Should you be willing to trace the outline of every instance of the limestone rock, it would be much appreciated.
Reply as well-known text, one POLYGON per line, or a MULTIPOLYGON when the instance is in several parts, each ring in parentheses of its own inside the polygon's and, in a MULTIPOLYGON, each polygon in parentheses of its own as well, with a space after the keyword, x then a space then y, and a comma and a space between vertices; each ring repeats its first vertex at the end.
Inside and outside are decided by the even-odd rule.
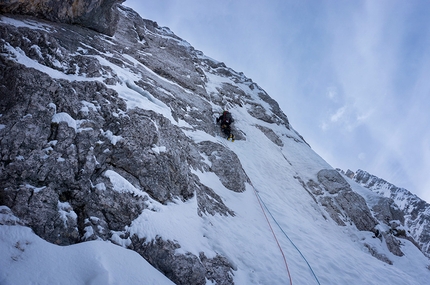
POLYGON ((430 205, 418 197, 407 190, 396 186, 363 170, 359 170, 355 173, 354 180, 358 183, 387 199, 391 205, 389 211, 385 211, 385 215, 393 220, 398 220, 405 224, 407 228, 411 229, 406 238, 413 239, 415 244, 429 257, 430 255, 430 205))
POLYGON ((45 0, 31 0, 27 1, 15 0, 2 0, 0 3, 0 13, 5 14, 15 14, 28 15, 56 22, 78 24, 95 30, 109 35, 113 35, 118 17, 115 7, 126 0, 79 0, 67 1, 45 0))
POLYGON ((146 242, 134 236, 132 238, 133 243, 130 247, 138 252, 161 272, 171 279, 176 284, 181 284, 186 285, 191 284, 202 285, 206 284, 206 278, 218 284, 224 284, 226 285, 233 284, 232 271, 232 265, 224 258, 218 255, 211 259, 206 257, 204 253, 200 253, 198 257, 190 253, 184 254, 175 253, 176 249, 180 248, 180 245, 171 241, 165 241, 160 238, 150 242, 146 242))
POLYGON ((323 169, 318 172, 318 181, 323 185, 324 185, 326 190, 331 194, 335 194, 343 190, 346 191, 351 191, 351 187, 350 186, 347 182, 336 170, 328 169, 323 169))
POLYGON ((236 192, 241 192, 245 191, 245 184, 250 182, 249 178, 243 170, 242 166, 238 158, 235 153, 228 149, 227 149, 220 145, 207 141, 199 143, 200 151, 207 155, 209 160, 212 164, 210 170, 214 172, 220 179, 222 183, 226 188, 236 192))
POLYGON ((266 136, 268 138, 274 143, 277 145, 282 147, 283 146, 283 142, 282 141, 279 137, 272 129, 259 125, 255 126, 262 131, 266 136))
MULTIPOLYGON (((187 136, 187 132, 202 130, 215 137, 219 128, 214 123, 214 112, 204 88, 203 68, 212 68, 206 63, 197 70, 196 65, 201 63, 198 53, 168 30, 160 28, 153 22, 142 19, 129 8, 118 6, 118 23, 109 23, 117 39, 96 32, 91 24, 89 29, 81 25, 68 25, 82 20, 75 14, 62 14, 55 19, 31 6, 50 1, 30 1, 16 6, 8 12, 25 13, 55 21, 35 20, 23 15, 7 16, 0 23, 0 181, 0 204, 17 218, 13 222, 4 212, 4 223, 18 223, 29 227, 43 239, 63 246, 91 240, 109 240, 116 243, 121 238, 133 243, 133 249, 174 280, 183 284, 205 284, 205 278, 223 284, 232 284, 232 267, 221 255, 213 259, 188 253, 177 257, 173 250, 180 244, 161 240, 133 242, 137 237, 130 237, 127 227, 156 201, 164 205, 177 200, 186 201, 196 197, 198 206, 195 216, 216 215, 234 217, 235 213, 224 204, 217 191, 203 184, 192 171, 212 171, 229 190, 243 192, 249 180, 236 155, 220 144, 205 142, 198 144, 187 136), (130 97, 121 96, 112 87, 123 84, 125 91, 141 96, 142 103, 134 105, 130 97), (142 76, 143 80, 137 80, 121 77, 118 71, 124 68, 142 76), (9 23, 10 16, 31 26, 18 27, 9 23), (26 66, 19 58, 32 62, 37 68, 26 66), (146 58, 142 56, 142 49, 156 56, 146 58), (212 161, 212 169, 205 160, 207 155, 212 161), (146 62, 144 66, 136 67, 138 61, 146 62), (223 159, 218 161, 214 151, 223 159), (164 260, 164 256, 171 256, 171 260, 164 260)), ((240 104, 243 93, 230 94, 234 104, 240 104)), ((118 1, 94 2, 94 9, 99 9, 97 5, 112 5, 118 1)), ((53 11, 66 3, 55 2, 53 11)), ((2 1, 3 9, 7 3, 2 1)))
MULTIPOLYGON (((353 191, 347 181, 334 169, 323 169, 318 172, 318 181, 322 184, 324 188, 330 195, 325 195, 320 198, 322 204, 326 209, 334 220, 340 225, 344 225, 349 220, 360 230, 373 231, 375 227, 378 223, 372 215, 366 203, 365 199, 353 191)), ((314 186, 313 189, 317 189, 314 186)))

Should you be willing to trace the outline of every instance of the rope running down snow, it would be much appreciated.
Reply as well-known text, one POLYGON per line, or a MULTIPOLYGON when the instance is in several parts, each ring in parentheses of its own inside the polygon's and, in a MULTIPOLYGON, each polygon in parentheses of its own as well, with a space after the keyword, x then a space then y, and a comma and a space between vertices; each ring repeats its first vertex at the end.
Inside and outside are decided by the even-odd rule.
MULTIPOLYGON (((284 260, 285 265, 287 270, 290 283, 290 285, 292 285, 292 280, 286 259, 286 258, 282 249, 275 234, 268 218, 263 208, 262 201, 264 205, 264 203, 261 199, 261 198, 258 194, 255 188, 254 189, 254 193, 255 193, 260 206, 263 213, 269 226, 271 230, 275 240, 279 248, 284 260)), ((267 210, 267 207, 266 208, 267 210)), ((273 219, 273 216, 272 217, 273 219)))
MULTIPOLYGON (((279 228, 302 257, 308 266, 314 277, 317 283, 320 285, 320 283, 318 279, 311 266, 307 260, 299 249, 293 242, 285 232, 277 221, 272 214, 265 203, 264 202, 261 197, 258 193, 258 192, 254 187, 254 191, 259 201, 261 207, 261 203, 262 203, 267 211, 275 222, 279 228)), ((269 225, 272 230, 272 233, 275 235, 273 232, 273 230, 270 225, 270 222, 269 225)), ((290 278, 290 285, 291 283, 291 276, 290 278)), ((283 255, 284 255, 282 251, 282 248, 281 251, 283 255)), ((266 218, 267 220, 267 217, 265 213, 266 218)), ((278 245, 279 247, 279 244, 277 240, 278 245)), ((287 269, 288 271, 288 267, 287 265, 287 269)), ((289 271, 288 274, 290 275, 289 271)), ((284 259, 285 261, 285 256, 284 259)), ((275 238, 276 239, 276 235, 275 238)))

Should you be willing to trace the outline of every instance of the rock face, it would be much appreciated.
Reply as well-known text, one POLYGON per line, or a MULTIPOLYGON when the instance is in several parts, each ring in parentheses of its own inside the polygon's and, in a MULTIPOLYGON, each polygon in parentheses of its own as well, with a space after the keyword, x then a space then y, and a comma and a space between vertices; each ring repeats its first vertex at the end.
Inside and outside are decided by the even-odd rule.
POLYGON ((320 199, 322 205, 326 207, 331 217, 341 225, 343 225, 346 220, 344 219, 351 219, 351 220, 359 230, 372 231, 378 222, 373 217, 363 197, 352 191, 350 186, 344 178, 335 170, 325 170, 325 169, 318 172, 318 181, 323 185, 323 189, 331 195, 323 195, 320 199))
MULTIPOLYGON (((197 143, 187 136, 200 131, 214 136, 221 133, 214 120, 225 107, 245 106, 252 117, 288 127, 288 120, 274 100, 252 81, 197 51, 167 29, 158 27, 156 23, 142 19, 133 11, 117 4, 122 1, 45 1, 1 1, 1 13, 15 13, 35 16, 56 22, 49 22, 25 16, 1 16, 0 27, 0 156, 0 204, 8 207, 22 224, 32 228, 37 235, 50 242, 60 245, 67 245, 96 239, 109 240, 135 250, 177 284, 206 284, 206 279, 221 284, 232 284, 232 266, 222 255, 209 258, 202 251, 199 256, 190 253, 180 254, 176 252, 180 244, 160 237, 155 240, 147 240, 135 233, 128 232, 127 228, 144 210, 152 211, 155 203, 167 204, 196 198, 198 204, 197 215, 211 215, 234 216, 234 212, 226 206, 215 190, 205 186, 193 172, 198 171, 215 173, 226 188, 237 193, 243 192, 250 181, 235 153, 227 149, 224 145, 206 141, 197 143), (209 91, 207 77, 210 73, 225 76, 250 91, 245 92, 235 84, 224 84, 220 89, 209 91), (115 33, 115 38, 104 35, 115 33), (116 15, 117 21, 108 20, 116 15)), ((246 140, 246 136, 235 129, 237 140, 246 140)))
POLYGON ((396 233, 394 234, 406 236, 406 233, 410 233, 410 235, 423 252, 430 258, 430 205, 404 188, 400 188, 363 170, 358 170, 354 176, 354 180, 358 183, 380 195, 385 199, 383 203, 389 203, 389 207, 385 206, 384 208, 390 210, 384 212, 383 217, 386 222, 394 220, 398 220, 400 224, 406 227, 406 232, 402 229, 398 230, 395 225, 392 230, 396 233))
POLYGON ((0 13, 5 14, 18 14, 34 16, 56 22, 78 24, 112 36, 118 19, 115 7, 119 4, 123 3, 126 0, 78 0, 68 1, 46 0, 31 0, 27 1, 17 0, 0 0, 0 13))
MULTIPOLYGON (((373 232, 375 236, 385 243, 388 250, 396 256, 403 256, 404 254, 401 249, 401 239, 406 239, 410 241, 423 251, 424 254, 428 255, 428 230, 425 228, 428 224, 428 207, 420 208, 421 214, 415 215, 411 215, 412 212, 416 212, 417 210, 413 202, 403 203, 405 210, 400 207, 401 203, 396 204, 396 200, 405 202, 396 194, 372 195, 366 198, 353 191, 350 185, 338 170, 330 169, 324 169, 319 171, 317 175, 318 181, 310 180, 306 183, 297 176, 296 179, 298 179, 304 188, 314 199, 319 204, 324 208, 326 212, 338 225, 343 226, 352 225, 361 231, 369 231, 373 232)), ((362 185, 371 189, 379 194, 380 189, 399 189, 392 185, 388 187, 386 182, 363 171, 358 171, 354 176, 352 171, 349 171, 344 175, 349 178, 353 178, 362 185)), ((368 244, 366 244, 370 254, 382 261, 392 265, 392 262, 387 256, 368 244)))
MULTIPOLYGON (((217 252, 186 252, 175 239, 157 235, 150 238, 132 227, 135 222, 146 228, 145 215, 158 213, 163 206, 196 201, 194 212, 200 222, 209 220, 207 216, 218 216, 225 220, 239 217, 220 193, 233 197, 247 194, 247 189, 254 187, 236 152, 227 146, 215 121, 223 109, 234 109, 251 120, 250 128, 279 151, 285 144, 299 145, 309 149, 302 137, 291 128, 287 117, 272 98, 252 80, 197 51, 169 30, 141 17, 129 8, 119 5, 122 1, 11 1, 0 1, 0 12, 9 14, 0 16, 0 206, 9 223, 28 226, 40 237, 52 243, 66 245, 95 240, 109 241, 137 252, 176 284, 232 284, 236 266, 230 259, 217 252), (219 186, 210 188, 201 176, 216 179, 219 186)), ((335 221, 339 225, 372 232, 397 256, 403 255, 399 238, 412 239, 402 228, 403 223, 412 226, 422 222, 421 207, 403 208, 395 204, 396 199, 384 197, 373 198, 371 202, 352 190, 349 182, 335 170, 317 168, 312 179, 304 180, 299 172, 292 180, 307 191, 324 217, 335 221)), ((392 262, 374 246, 365 245, 370 254, 387 263, 392 262)), ((243 142, 252 139, 244 132, 233 127, 236 139, 243 142)), ((419 244, 428 253, 428 237, 422 235, 419 244)), ((292 164, 283 153, 287 168, 292 164)), ((209 221, 204 227, 214 226, 209 221)))

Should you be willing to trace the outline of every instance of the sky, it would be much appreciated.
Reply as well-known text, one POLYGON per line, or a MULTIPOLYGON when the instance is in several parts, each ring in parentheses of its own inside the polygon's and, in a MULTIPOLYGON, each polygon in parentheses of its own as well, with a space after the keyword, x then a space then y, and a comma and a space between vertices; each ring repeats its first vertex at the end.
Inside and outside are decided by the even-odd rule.
POLYGON ((144 18, 156 21, 159 25, 168 27, 178 36, 186 40, 196 49, 252 79, 277 101, 295 129, 300 133, 316 152, 335 168, 367 171, 396 185, 407 189, 430 203, 430 79, 430 18, 430 4, 426 1, 331 1, 327 0, 317 1, 269 0, 262 1, 230 0, 164 0, 154 1, 128 0, 123 4, 134 9, 144 18))

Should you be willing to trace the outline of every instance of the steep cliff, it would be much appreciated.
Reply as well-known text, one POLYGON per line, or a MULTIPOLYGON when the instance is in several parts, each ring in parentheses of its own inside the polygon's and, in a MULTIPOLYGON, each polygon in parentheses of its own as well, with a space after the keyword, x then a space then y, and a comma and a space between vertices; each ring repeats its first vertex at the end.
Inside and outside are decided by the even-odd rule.
MULTIPOLYGON (((61 245, 67 245, 85 241, 99 239, 115 241, 118 236, 113 232, 121 232, 121 239, 127 239, 127 247, 134 249, 178 284, 203 284, 208 271, 207 264, 217 264, 217 274, 211 274, 210 280, 229 280, 232 265, 222 257, 204 258, 190 254, 180 255, 174 253, 180 244, 159 239, 145 243, 145 238, 130 234, 125 229, 146 209, 153 210, 152 201, 165 204, 197 197, 199 215, 209 214, 234 215, 214 190, 202 184, 193 171, 211 171, 218 175, 226 188, 241 193, 249 181, 236 154, 222 145, 208 141, 194 142, 189 135, 201 131, 215 136, 219 131, 213 120, 224 107, 235 108, 242 105, 253 117, 288 127, 288 120, 273 100, 253 82, 228 68, 222 63, 209 59, 165 28, 158 27, 154 22, 143 20, 134 12, 121 6, 117 12, 121 13, 114 38, 78 26, 50 23, 24 17, 2 16, 0 35, 2 40, 1 75, 2 89, 0 106, 2 167, 0 204, 8 206, 21 221, 46 240, 61 245), (221 74, 230 80, 211 91, 208 77, 212 74, 221 74), (250 90, 248 94, 235 85, 234 81, 250 90)), ((239 131, 236 135, 237 140, 244 140, 245 136, 239 131)))
MULTIPOLYGON (((403 221, 403 216, 393 204, 344 177, 318 156, 292 127, 277 103, 251 79, 196 50, 169 30, 141 17, 129 8, 117 4, 122 1, 41 1, 1 1, 2 13, 0 21, 0 225, 5 233, 13 227, 29 227, 40 237, 51 243, 64 246, 91 241, 108 241, 136 252, 176 284, 285 284, 285 269, 279 258, 278 248, 267 243, 272 237, 257 201, 265 201, 279 221, 280 230, 287 229, 312 261, 323 284, 357 284, 382 281, 400 285, 406 277, 418 284, 430 274, 410 235, 391 231, 384 213, 390 213, 388 222, 403 221), (233 130, 236 140, 233 144, 224 138, 215 120, 224 109, 231 110, 235 119, 233 130), (417 264, 418 276, 402 270, 402 263, 417 264), (314 251, 309 245, 325 244, 314 251), (339 244, 331 243, 334 235, 339 244), (116 21, 108 21, 115 14, 116 21), (345 255, 344 249, 354 254, 345 255)), ((303 285, 315 281, 300 256, 289 251, 295 279, 303 285)), ((16 269, 16 255, 8 253, 0 267, 0 277, 12 282, 3 268, 16 269)), ((284 239, 283 247, 292 249, 284 239)))

